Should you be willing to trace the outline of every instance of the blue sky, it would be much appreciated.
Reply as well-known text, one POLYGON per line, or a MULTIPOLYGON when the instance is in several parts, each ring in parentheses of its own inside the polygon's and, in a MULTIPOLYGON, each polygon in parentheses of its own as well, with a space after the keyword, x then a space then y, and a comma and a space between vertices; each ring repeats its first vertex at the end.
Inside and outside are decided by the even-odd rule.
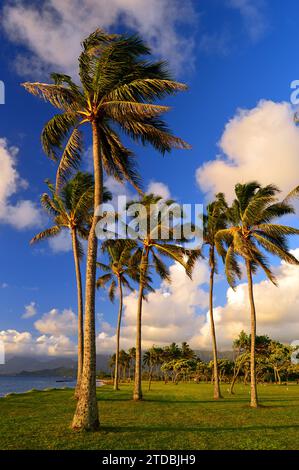
MULTIPOLYGON (((152 182, 160 182, 168 187, 171 195, 183 203, 200 203, 207 199, 213 188, 221 189, 221 174, 217 175, 212 171, 212 185, 198 183, 197 170, 207 161, 213 162, 218 154, 225 160, 224 150, 241 161, 240 178, 246 152, 241 144, 235 149, 230 141, 223 144, 221 150, 218 145, 227 123, 238 115, 238 109, 255 110, 267 119, 275 116, 283 123, 294 140, 294 145, 288 151, 291 155, 297 144, 296 132, 284 114, 292 108, 278 104, 290 101, 290 83, 299 77, 299 63, 296 53, 299 7, 297 0, 289 0, 287 4, 281 0, 204 0, 180 2, 175 0, 136 0, 129 2, 113 0, 105 10, 101 0, 89 1, 73 2, 73 12, 68 11, 66 2, 52 0, 46 3, 38 16, 31 10, 34 1, 18 2, 17 6, 4 0, 1 33, 0 62, 0 78, 6 86, 6 104, 0 106, 1 131, 0 139, 4 139, 15 170, 18 174, 15 187, 5 201, 0 201, 4 206, 0 216, 1 263, 0 274, 0 330, 4 339, 8 337, 7 330, 16 330, 9 340, 16 343, 19 333, 26 333, 20 342, 33 344, 39 336, 45 335, 47 344, 53 345, 50 354, 63 352, 55 338, 62 335, 73 341, 74 328, 68 331, 62 320, 74 321, 70 312, 63 318, 65 308, 76 312, 76 294, 72 252, 56 252, 45 242, 34 248, 29 245, 29 239, 48 222, 38 212, 39 197, 44 190, 43 180, 55 176, 55 165, 43 154, 40 143, 40 133, 43 125, 53 114, 52 107, 28 94, 19 84, 27 80, 47 80, 48 71, 73 72, 79 41, 84 38, 86 24, 90 33, 97 26, 109 28, 115 31, 136 30, 148 40, 157 56, 167 57, 178 79, 188 83, 190 90, 166 101, 173 107, 167 118, 173 131, 192 145, 192 151, 177 151, 163 157, 150 148, 132 146, 138 156, 139 167, 146 187, 152 182), (30 201, 28 218, 22 230, 6 214, 23 200, 30 201), (48 8, 55 18, 55 29, 44 15, 48 8), (51 41, 58 46, 50 57, 47 47, 51 41), (26 307, 33 302, 29 318, 22 318, 26 307), (91 11, 83 14, 82 6, 87 3, 91 11), (57 328, 49 327, 51 318, 57 322, 57 328), (267 100, 272 106, 259 105, 260 100, 267 100), (79 28, 69 28, 72 20, 79 28), (66 41, 61 41, 66 33, 66 41)), ((98 324, 98 332, 102 332, 103 350, 109 349, 113 343, 113 326, 115 322, 115 309, 100 293, 97 302, 98 324)), ((206 307, 203 299, 201 306, 186 305, 188 327, 182 334, 182 340, 190 340, 195 326, 202 330, 201 336, 205 336, 205 319, 206 307)), ((219 314, 230 318, 231 312, 226 304, 227 285, 220 277, 216 291, 219 314)), ((281 155, 281 172, 289 172, 290 190, 294 181, 296 167, 292 156, 281 155), (284 159, 290 163, 283 169, 284 159)), ((163 327, 170 340, 177 340, 176 332, 180 324, 177 320, 179 312, 173 311, 173 317, 163 327)), ((270 154, 256 173, 249 176, 266 182, 267 176, 272 179, 270 154)), ((153 300, 157 329, 164 308, 158 297, 153 300)), ((135 299, 128 298, 125 326, 128 332, 135 299)), ((195 298, 204 297, 205 281, 199 276, 195 298)), ((177 300, 173 291, 169 293, 177 308, 183 308, 188 299, 177 300)), ((231 126, 229 135, 236 142, 243 130, 231 126)), ((225 319, 223 326, 225 332, 246 325, 246 311, 243 323, 230 328, 225 319)), ((251 132, 248 142, 255 150, 249 117, 245 132, 251 132)), ((12 352, 32 352, 35 348, 27 349, 26 344, 22 350, 12 345, 12 352)), ((3 173, 0 177, 0 195, 7 182, 3 173)), ((207 347, 208 340, 198 337, 198 346, 207 347)), ((148 335, 146 345, 160 340, 148 335)), ((211 174, 201 171, 201 182, 211 174)), ((86 147, 90 146, 90 136, 86 137, 86 147)), ((124 346, 130 345, 130 332, 124 346)), ((298 240, 293 240, 292 247, 298 247, 298 240)), ((273 183, 277 175, 277 167, 273 173, 273 183)), ((273 332, 279 331, 279 319, 273 332)), ((229 343, 229 332, 224 345, 229 343)))

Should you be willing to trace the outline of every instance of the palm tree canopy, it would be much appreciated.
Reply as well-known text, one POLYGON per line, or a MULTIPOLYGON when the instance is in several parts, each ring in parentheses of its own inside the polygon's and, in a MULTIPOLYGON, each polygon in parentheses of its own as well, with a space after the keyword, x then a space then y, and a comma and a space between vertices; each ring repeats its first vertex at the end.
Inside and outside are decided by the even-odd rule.
POLYGON ((177 228, 182 229, 181 223, 175 224, 172 219, 171 212, 169 218, 166 211, 170 208, 174 202, 173 200, 162 201, 162 197, 151 194, 145 194, 142 198, 136 201, 132 201, 127 205, 130 215, 136 216, 135 207, 142 207, 143 210, 141 214, 137 208, 138 227, 138 233, 133 229, 128 233, 136 239, 139 246, 133 255, 132 260, 135 258, 140 259, 144 250, 148 250, 149 257, 147 266, 143 266, 144 273, 149 273, 152 267, 163 280, 170 282, 170 273, 168 268, 162 258, 164 256, 169 259, 174 260, 184 267, 188 276, 191 277, 192 266, 187 262, 191 251, 178 244, 186 241, 183 236, 181 230, 177 231, 177 228), (165 239, 162 235, 166 229, 169 237, 165 239), (166 217, 162 216, 163 212, 166 217))
MULTIPOLYGON (((137 243, 132 240, 117 240, 109 239, 102 243, 102 252, 107 254, 108 259, 107 263, 98 262, 96 266, 106 273, 100 276, 99 276, 96 282, 97 288, 108 287, 108 295, 110 300, 114 303, 116 290, 119 280, 123 286, 130 291, 134 290, 131 284, 131 281, 139 284, 140 274, 140 267, 141 255, 136 253, 137 243)), ((146 274, 145 279, 144 299, 148 292, 154 292, 154 290, 151 286, 152 280, 150 276, 146 274)))
POLYGON ((120 181, 126 179, 140 190, 140 179, 137 172, 133 153, 122 144, 118 130, 143 144, 149 143, 162 153, 168 152, 173 148, 191 148, 185 142, 171 133, 161 115, 170 109, 166 106, 155 104, 156 100, 182 90, 186 90, 186 85, 173 80, 164 62, 154 62, 144 59, 152 53, 138 36, 109 34, 97 29, 82 44, 82 52, 79 58, 79 71, 80 85, 76 84, 69 75, 55 73, 51 75, 53 83, 24 83, 23 85, 27 91, 44 99, 60 110, 45 126, 42 133, 42 143, 45 153, 54 160, 58 160, 58 154, 62 153, 57 173, 57 186, 59 187, 68 174, 79 166, 82 153, 83 135, 80 128, 82 124, 96 122, 100 136, 101 155, 106 172, 120 181))
MULTIPOLYGON (((86 239, 88 236, 93 209, 94 185, 93 176, 85 172, 79 172, 63 186, 59 194, 55 190, 54 186, 48 179, 46 182, 50 193, 44 193, 41 197, 41 204, 50 217, 54 220, 55 225, 50 228, 43 231, 36 235, 31 241, 31 244, 49 237, 53 237, 59 234, 64 227, 71 230, 76 229, 76 231, 81 238, 86 239)), ((104 199, 106 202, 112 199, 111 193, 104 187, 104 199)))
POLYGON ((273 185, 262 186, 255 181, 245 184, 236 184, 235 189, 236 199, 226 213, 231 226, 218 231, 215 237, 217 251, 225 261, 225 271, 230 286, 235 287, 236 279, 242 275, 237 259, 238 255, 249 262, 254 273, 258 267, 263 269, 269 279, 276 285, 276 279, 269 266, 269 262, 266 253, 276 255, 285 262, 293 264, 299 264, 299 262, 289 251, 287 240, 288 235, 299 235, 299 229, 271 222, 282 216, 295 213, 294 207, 287 200, 279 201, 277 197, 279 189, 273 185))
POLYGON ((124 287, 133 292, 133 288, 130 283, 130 279, 133 280, 138 281, 138 277, 136 271, 138 272, 138 268, 132 266, 131 261, 132 249, 136 247, 136 243, 129 240, 108 240, 102 244, 102 251, 107 254, 108 259, 107 263, 98 262, 96 266, 106 273, 98 277, 96 284, 97 288, 109 286, 108 291, 109 298, 113 302, 115 298, 116 289, 119 281, 124 287))

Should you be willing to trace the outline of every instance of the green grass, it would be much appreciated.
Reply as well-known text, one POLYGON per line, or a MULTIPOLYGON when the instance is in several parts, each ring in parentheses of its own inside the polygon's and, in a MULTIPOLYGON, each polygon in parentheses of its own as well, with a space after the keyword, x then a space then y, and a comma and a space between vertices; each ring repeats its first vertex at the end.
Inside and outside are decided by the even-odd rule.
POLYGON ((144 401, 135 403, 131 400, 132 390, 131 385, 122 385, 120 392, 114 392, 110 386, 101 387, 98 392, 101 420, 101 430, 95 433, 73 432, 69 427, 76 404, 71 390, 38 391, 17 395, 13 395, 0 399, 0 449, 148 449, 172 450, 179 449, 299 449, 299 385, 281 386, 272 385, 260 386, 259 390, 262 406, 256 410, 248 407, 249 393, 249 386, 237 385, 235 396, 230 396, 227 392, 228 385, 223 385, 224 398, 216 403, 211 399, 212 387, 208 384, 174 384, 154 383, 151 392, 145 392, 144 401))

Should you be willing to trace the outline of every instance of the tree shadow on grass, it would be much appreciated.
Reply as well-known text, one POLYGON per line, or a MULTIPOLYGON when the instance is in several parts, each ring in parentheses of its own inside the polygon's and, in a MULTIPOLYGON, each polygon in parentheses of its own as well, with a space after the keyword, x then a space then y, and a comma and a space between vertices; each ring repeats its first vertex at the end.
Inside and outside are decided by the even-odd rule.
MULTIPOLYGON (((181 399, 183 400, 175 399, 165 399, 161 398, 157 399, 150 399, 144 398, 143 400, 135 402, 136 404, 141 403, 162 404, 188 404, 192 405, 203 404, 208 404, 216 406, 214 407, 220 406, 223 404, 248 404, 250 400, 246 398, 242 398, 238 398, 215 400, 211 399, 205 400, 181 399)), ((266 403, 285 403, 287 407, 298 406, 299 398, 287 397, 285 399, 267 398, 262 398, 261 401, 260 408, 277 408, 277 405, 269 405, 266 403)), ((109 393, 109 396, 104 396, 102 395, 96 399, 101 402, 129 402, 133 403, 133 399, 129 396, 111 396, 109 393)), ((279 406, 283 408, 283 405, 279 406)))
POLYGON ((299 424, 297 425, 279 425, 275 426, 263 425, 259 425, 239 427, 238 426, 234 427, 202 427, 202 425, 185 427, 181 426, 172 426, 168 425, 154 426, 144 426, 140 425, 128 426, 119 426, 115 427, 107 426, 101 426, 101 432, 108 433, 113 433, 117 434, 124 433, 149 433, 153 432, 166 433, 181 433, 188 432, 204 433, 202 432, 209 433, 236 432, 263 431, 270 430, 274 431, 291 430, 299 430, 299 424))

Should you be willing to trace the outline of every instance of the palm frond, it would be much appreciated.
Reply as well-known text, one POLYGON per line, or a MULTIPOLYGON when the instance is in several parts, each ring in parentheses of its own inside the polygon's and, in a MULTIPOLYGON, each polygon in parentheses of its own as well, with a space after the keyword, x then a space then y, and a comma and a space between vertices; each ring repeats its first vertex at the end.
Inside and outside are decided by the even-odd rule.
POLYGON ((62 148, 63 143, 71 129, 78 123, 78 119, 75 113, 71 112, 66 112, 64 113, 55 115, 47 122, 42 131, 41 138, 42 145, 44 151, 47 156, 55 161, 58 159, 58 152, 60 152, 62 148))
POLYGON ((56 190, 58 191, 63 183, 64 183, 73 170, 79 168, 81 160, 81 154, 83 145, 82 140, 82 134, 79 129, 75 127, 72 132, 65 147, 57 170, 56 177, 56 190))
POLYGON ((74 93, 74 91, 61 85, 49 84, 36 82, 34 83, 26 82, 21 85, 28 91, 28 92, 51 103, 55 107, 64 111, 69 111, 71 112, 79 110, 78 101, 78 93, 74 93))
POLYGON ((96 285, 97 289, 101 288, 106 286, 107 283, 111 281, 112 277, 112 275, 111 273, 107 273, 97 278, 96 285))
POLYGON ((33 244, 46 238, 51 238, 57 236, 61 231, 61 227, 57 226, 53 226, 53 227, 47 229, 41 232, 36 235, 31 239, 30 244, 33 244))

